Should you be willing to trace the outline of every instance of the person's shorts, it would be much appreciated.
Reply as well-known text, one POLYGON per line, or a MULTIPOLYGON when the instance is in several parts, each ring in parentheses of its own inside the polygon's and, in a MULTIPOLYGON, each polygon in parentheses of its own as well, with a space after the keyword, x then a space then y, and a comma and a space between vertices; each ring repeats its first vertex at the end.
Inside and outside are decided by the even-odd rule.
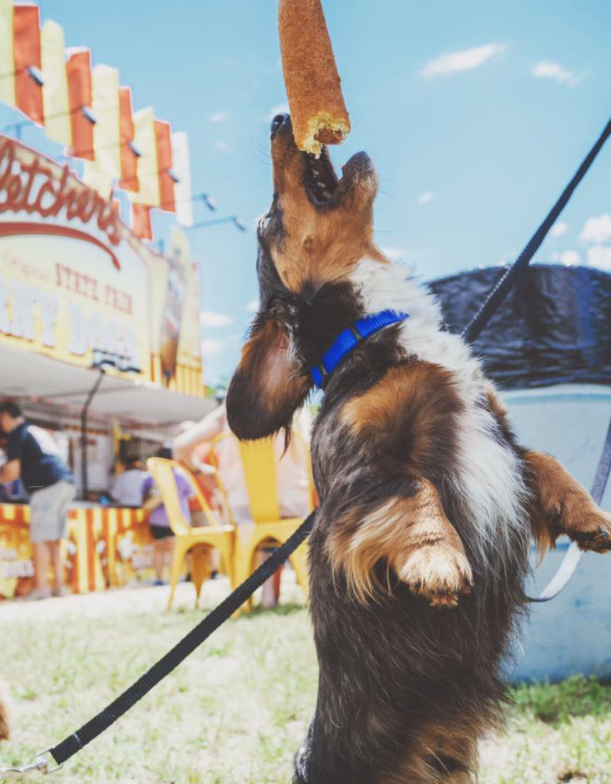
POLYGON ((160 525, 150 524, 150 528, 153 539, 157 540, 161 540, 175 535, 170 527, 160 525))
POLYGON ((69 508, 76 495, 75 486, 69 481, 60 481, 45 488, 33 492, 30 497, 30 536, 32 543, 57 541, 67 536, 67 521, 69 508))

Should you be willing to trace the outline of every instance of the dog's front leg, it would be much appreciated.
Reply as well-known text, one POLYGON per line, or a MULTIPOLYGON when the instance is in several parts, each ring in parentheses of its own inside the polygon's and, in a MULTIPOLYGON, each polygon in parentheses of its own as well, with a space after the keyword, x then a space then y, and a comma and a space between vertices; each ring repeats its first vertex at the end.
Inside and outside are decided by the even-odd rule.
POLYGON ((438 492, 428 480, 419 477, 412 480, 409 494, 394 494, 375 505, 365 503, 357 504, 332 521, 326 547, 334 571, 343 573, 349 590, 363 603, 383 588, 378 577, 385 563, 388 573, 392 570, 400 580, 407 584, 412 592, 422 596, 434 607, 452 607, 457 604, 460 594, 470 593, 472 583, 472 572, 461 540, 456 530, 446 516, 438 492))
POLYGON ((587 490, 570 475, 556 459, 547 454, 530 450, 524 452, 524 458, 527 468, 527 475, 535 500, 535 508, 532 517, 533 534, 541 551, 554 546, 557 538, 561 534, 566 534, 584 550, 603 552, 611 550, 611 516, 596 505, 587 490))

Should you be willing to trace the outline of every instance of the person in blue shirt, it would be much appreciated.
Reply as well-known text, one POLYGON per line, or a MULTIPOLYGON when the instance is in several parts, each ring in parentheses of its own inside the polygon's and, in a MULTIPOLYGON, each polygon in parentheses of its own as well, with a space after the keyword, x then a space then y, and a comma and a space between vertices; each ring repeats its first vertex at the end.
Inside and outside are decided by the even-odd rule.
POLYGON ((0 484, 11 483, 20 478, 29 495, 30 511, 30 536, 34 546, 36 589, 29 597, 36 599, 62 595, 64 591, 63 567, 60 554, 60 540, 66 536, 68 509, 75 496, 74 480, 70 469, 61 458, 54 440, 46 431, 27 423, 18 404, 9 401, 0 403, 0 426, 7 437, 6 462, 0 469, 0 484), (49 585, 48 576, 50 563, 54 571, 54 585, 52 591, 49 585))

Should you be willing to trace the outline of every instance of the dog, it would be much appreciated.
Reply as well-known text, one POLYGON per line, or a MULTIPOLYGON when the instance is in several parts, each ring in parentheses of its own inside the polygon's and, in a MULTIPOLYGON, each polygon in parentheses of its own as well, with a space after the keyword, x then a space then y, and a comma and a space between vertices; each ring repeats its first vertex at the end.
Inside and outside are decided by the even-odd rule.
POLYGON ((279 115, 272 122, 273 202, 258 224, 260 306, 227 394, 229 426, 240 439, 261 439, 284 428, 289 438, 291 418, 314 388, 314 377, 323 377, 324 395, 312 434, 313 473, 320 503, 310 540, 310 606, 320 670, 316 711, 305 742, 295 757, 295 784, 460 784, 473 780, 477 768, 477 738, 501 723, 505 689, 499 671, 510 640, 527 606, 524 591, 531 535, 543 552, 565 533, 584 549, 600 552, 611 549, 611 520, 554 458, 518 445, 497 394, 462 338, 445 331, 435 298, 383 255, 373 242, 373 204, 377 189, 376 169, 365 152, 351 157, 338 180, 326 148, 318 160, 296 149, 289 115, 279 115), (355 344, 332 371, 320 363, 336 337, 349 330, 355 344), (389 311, 394 321, 362 338, 364 322, 389 311))

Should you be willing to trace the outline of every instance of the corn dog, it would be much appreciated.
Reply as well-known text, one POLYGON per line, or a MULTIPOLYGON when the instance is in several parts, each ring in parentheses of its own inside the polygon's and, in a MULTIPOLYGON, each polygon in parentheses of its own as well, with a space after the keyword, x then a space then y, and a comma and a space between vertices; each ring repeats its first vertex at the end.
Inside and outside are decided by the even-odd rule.
POLYGON ((323 144, 340 144, 350 131, 350 121, 341 90, 341 82, 336 65, 322 7, 321 0, 279 0, 279 32, 284 77, 291 114, 295 141, 299 149, 319 157, 323 144))

